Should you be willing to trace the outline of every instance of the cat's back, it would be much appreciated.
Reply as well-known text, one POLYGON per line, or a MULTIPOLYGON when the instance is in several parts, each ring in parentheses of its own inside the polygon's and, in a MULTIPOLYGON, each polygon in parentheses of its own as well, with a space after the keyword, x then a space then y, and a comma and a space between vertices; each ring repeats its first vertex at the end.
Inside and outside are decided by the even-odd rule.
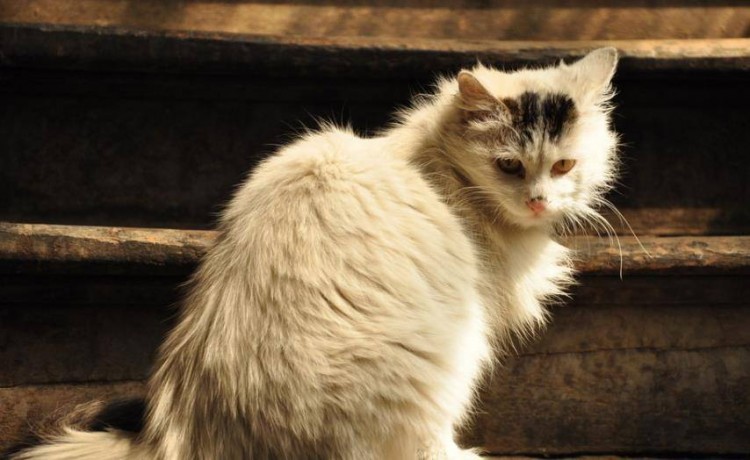
MULTIPOLYGON (((433 243, 459 247, 467 260, 472 258, 472 251, 456 217, 423 177, 417 167, 401 156, 382 138, 370 139, 362 138, 344 129, 330 128, 307 136, 285 147, 256 168, 248 181, 240 190, 228 209, 225 218, 229 221, 244 219, 247 225, 266 227, 275 225, 278 237, 338 239, 350 238, 371 243, 399 235, 408 238, 402 244, 433 243)), ((240 225, 244 234, 248 226, 240 225)))
POLYGON ((407 161, 390 151, 382 140, 361 138, 345 129, 329 128, 318 132, 311 133, 284 147, 261 164, 253 173, 230 207, 229 211, 236 210, 238 214, 253 211, 242 205, 244 200, 253 200, 252 204, 257 206, 262 196, 266 196, 265 204, 271 204, 272 199, 296 198, 315 201, 319 197, 343 199, 342 193, 349 196, 359 205, 368 206, 368 198, 385 200, 388 196, 397 195, 406 203, 420 197, 424 200, 440 200, 427 186, 418 170, 407 161))
MULTIPOLYGON (((473 250, 457 218, 422 176, 417 167, 398 155, 384 138, 363 139, 343 129, 328 129, 307 136, 281 150, 258 167, 238 192, 225 215, 225 228, 229 238, 248 250, 254 267, 267 267, 266 273, 280 273, 309 289, 325 292, 333 285, 335 289, 353 288, 359 292, 379 289, 384 292, 372 292, 371 298, 385 296, 421 304, 436 295, 453 299, 458 305, 471 295, 476 274, 473 250)), ((275 280, 256 279, 261 286, 275 280)))

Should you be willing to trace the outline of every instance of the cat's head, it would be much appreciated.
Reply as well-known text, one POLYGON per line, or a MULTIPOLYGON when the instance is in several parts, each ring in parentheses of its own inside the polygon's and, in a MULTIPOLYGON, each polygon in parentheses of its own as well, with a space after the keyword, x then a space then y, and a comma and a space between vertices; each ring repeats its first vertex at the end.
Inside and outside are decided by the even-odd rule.
POLYGON ((472 69, 460 72, 454 80, 443 82, 443 94, 450 93, 454 110, 445 139, 449 155, 454 157, 457 173, 461 176, 472 196, 485 201, 506 222, 522 227, 547 226, 596 218, 595 208, 602 202, 602 196, 614 179, 617 137, 611 129, 608 102, 612 94, 610 83, 617 63, 617 51, 613 48, 603 48, 594 51, 572 65, 561 64, 556 67, 505 72, 479 65, 472 69))

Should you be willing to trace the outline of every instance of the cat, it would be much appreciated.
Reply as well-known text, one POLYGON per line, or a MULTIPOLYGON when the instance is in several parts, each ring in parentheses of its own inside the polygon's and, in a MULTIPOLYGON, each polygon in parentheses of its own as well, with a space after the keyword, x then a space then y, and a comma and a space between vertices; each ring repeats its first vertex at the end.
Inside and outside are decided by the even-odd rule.
POLYGON ((419 97, 392 126, 372 138, 360 138, 349 129, 328 125, 304 135, 260 164, 236 193, 220 219, 219 235, 194 276, 177 324, 161 348, 148 388, 143 421, 135 433, 112 426, 97 432, 69 426, 40 445, 15 454, 12 459, 322 459, 475 459, 479 452, 457 446, 454 431, 470 418, 476 391, 495 357, 541 328, 547 320, 545 305, 564 293, 573 276, 568 249, 555 241, 560 230, 583 221, 601 221, 596 209, 615 178, 617 137, 610 124, 612 80, 618 58, 615 48, 597 49, 573 64, 505 72, 482 65, 439 80, 433 95, 419 97))

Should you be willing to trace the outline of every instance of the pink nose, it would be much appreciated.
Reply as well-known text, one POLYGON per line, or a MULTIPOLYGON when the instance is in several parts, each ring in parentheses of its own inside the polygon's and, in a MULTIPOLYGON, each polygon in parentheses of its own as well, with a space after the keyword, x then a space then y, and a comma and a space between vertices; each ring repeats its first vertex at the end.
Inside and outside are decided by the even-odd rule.
POLYGON ((544 200, 535 199, 531 199, 526 202, 526 205, 536 214, 538 214, 542 212, 546 209, 546 205, 544 200))

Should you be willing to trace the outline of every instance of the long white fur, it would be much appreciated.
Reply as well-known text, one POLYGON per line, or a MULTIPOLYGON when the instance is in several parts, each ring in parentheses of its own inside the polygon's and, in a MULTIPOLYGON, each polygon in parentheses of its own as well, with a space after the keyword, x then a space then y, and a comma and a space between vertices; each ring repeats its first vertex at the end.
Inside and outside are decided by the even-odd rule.
POLYGON ((469 418, 474 392, 489 364, 493 345, 499 351, 542 326, 547 316, 544 303, 563 293, 572 276, 567 249, 554 241, 553 226, 570 217, 585 219, 613 177, 616 138, 610 130, 607 103, 617 52, 602 48, 574 65, 506 73, 478 65, 471 73, 498 99, 515 97, 525 91, 567 93, 575 102, 579 117, 563 142, 553 145, 540 135, 531 151, 509 152, 502 144, 477 141, 470 130, 482 131, 482 124, 462 125, 460 96, 455 78, 442 80, 435 95, 422 100, 401 115, 400 122, 377 137, 365 140, 345 129, 329 127, 302 137, 260 165, 236 194, 221 219, 221 235, 196 274, 179 322, 163 345, 150 383, 145 428, 136 441, 118 431, 91 433, 69 430, 46 444, 17 454, 15 460, 243 459, 248 458, 402 459, 477 458, 476 452, 460 449, 453 440, 454 429, 469 418), (526 182, 506 183, 491 162, 497 156, 522 158, 530 165, 526 182), (524 211, 523 200, 540 191, 550 198, 548 218, 534 219, 524 211), (555 160, 577 158, 575 170, 556 181, 545 176, 555 160))

